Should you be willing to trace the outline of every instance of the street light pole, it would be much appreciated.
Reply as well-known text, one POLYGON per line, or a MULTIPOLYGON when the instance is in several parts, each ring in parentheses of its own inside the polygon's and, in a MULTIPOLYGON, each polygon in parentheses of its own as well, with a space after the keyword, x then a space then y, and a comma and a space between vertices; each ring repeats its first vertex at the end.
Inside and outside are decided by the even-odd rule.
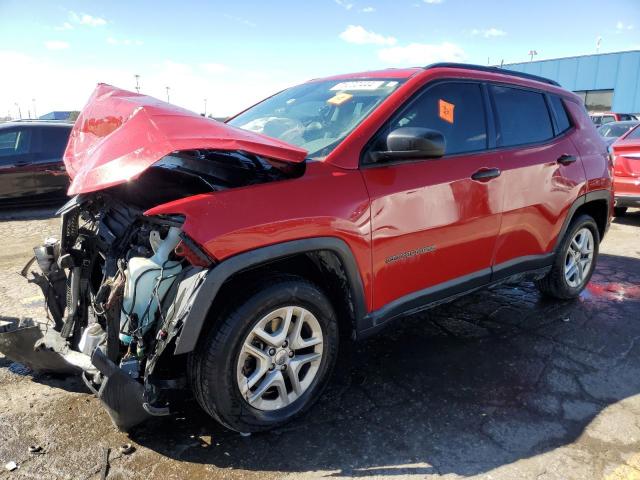
POLYGON ((166 88, 167 102, 168 103, 170 103, 170 99, 169 94, 170 87, 168 86, 164 87, 166 88))
POLYGON ((18 111, 19 119, 22 119, 22 116, 20 107, 18 103, 16 101, 15 103, 16 108, 17 106, 18 111))
POLYGON ((530 61, 533 61, 533 57, 539 54, 538 53, 536 50, 530 50, 529 53, 530 57, 530 61))
POLYGON ((207 98, 204 98, 204 115, 206 118, 207 114, 207 98))
POLYGON ((137 93, 140 93, 140 89, 139 82, 140 76, 139 74, 135 74, 134 76, 136 81, 136 86, 135 86, 137 93))
POLYGON ((34 119, 37 119, 36 106, 36 102, 35 98, 32 98, 33 110, 34 115, 34 119))

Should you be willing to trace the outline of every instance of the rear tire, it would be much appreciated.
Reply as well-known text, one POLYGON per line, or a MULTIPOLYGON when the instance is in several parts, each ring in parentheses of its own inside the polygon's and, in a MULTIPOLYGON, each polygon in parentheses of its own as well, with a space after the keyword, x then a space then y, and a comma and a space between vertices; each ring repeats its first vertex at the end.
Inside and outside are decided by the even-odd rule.
POLYGON ((627 211, 627 207, 614 207, 614 216, 617 217, 621 217, 625 215, 627 211))
POLYGON ((585 214, 578 217, 572 221, 564 237, 556 255, 550 272, 544 277, 536 282, 536 286, 544 295, 563 300, 576 298, 589 282, 595 268, 599 249, 599 231, 597 225, 592 217, 585 214))
POLYGON ((303 414, 316 401, 327 384, 336 361, 338 350, 338 326, 333 308, 324 293, 314 284, 300 277, 289 275, 282 275, 262 281, 232 304, 231 308, 216 321, 214 326, 202 340, 191 356, 189 364, 189 376, 197 401, 206 412, 229 429, 241 432, 259 432, 280 426, 303 414))

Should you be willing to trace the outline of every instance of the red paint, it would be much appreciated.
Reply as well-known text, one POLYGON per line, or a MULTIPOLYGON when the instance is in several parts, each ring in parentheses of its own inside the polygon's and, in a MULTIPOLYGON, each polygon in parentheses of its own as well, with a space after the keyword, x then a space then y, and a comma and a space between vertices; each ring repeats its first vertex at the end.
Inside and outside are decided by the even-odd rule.
POLYGON ((614 192, 616 197, 624 197, 624 196, 640 198, 640 139, 631 139, 627 138, 631 132, 636 131, 639 127, 635 127, 620 138, 612 146, 614 167, 613 171, 614 175, 614 192))
MULTIPOLYGON (((576 96, 555 86, 503 74, 443 67, 431 69, 408 69, 339 76, 333 79, 382 78, 404 78, 408 79, 321 161, 307 161, 306 173, 300 178, 193 196, 152 208, 146 214, 184 214, 184 231, 218 261, 270 244, 303 238, 330 236, 344 240, 352 251, 362 276, 369 311, 376 309, 404 295, 521 257, 551 252, 571 204, 580 195, 592 190, 611 189, 611 178, 604 145, 576 96), (496 150, 440 159, 424 160, 360 169, 359 159, 365 145, 392 114, 427 83, 444 78, 462 78, 501 82, 539 89, 563 96, 574 126, 563 136, 541 145, 496 150), (499 168, 503 175, 485 182, 471 180, 472 173, 484 168, 499 168), (387 263, 389 257, 422 248, 422 254, 387 263), (575 155, 579 161, 564 167, 556 161, 562 154, 575 155)), ((152 99, 101 85, 81 117, 66 156, 77 171, 71 193, 98 189, 138 174, 169 151, 190 148, 245 149, 264 156, 300 162, 305 152, 281 142, 216 123, 152 99), (116 170, 125 166, 125 174, 116 170)))
POLYGON ((471 180, 471 175, 482 167, 495 167, 497 155, 490 153, 463 155, 455 159, 447 158, 412 162, 362 170, 371 199, 373 264, 375 292, 374 310, 403 295, 490 267, 497 237, 499 232, 504 184, 500 177, 485 183, 471 180), (434 251, 395 262, 385 262, 387 258, 397 254, 434 245, 434 251))
POLYGON ((593 296, 602 297, 607 299, 620 301, 627 300, 640 300, 640 286, 621 283, 602 283, 592 282, 587 285, 585 296, 593 296))
POLYGON ((152 97, 126 91, 104 84, 99 84, 74 125, 64 157, 65 164, 72 181, 68 194, 72 195, 99 190, 134 179, 155 162, 173 151, 193 149, 243 150, 270 158, 291 162, 302 162, 307 154, 305 150, 266 136, 243 130, 206 118, 184 109, 160 101, 152 97))

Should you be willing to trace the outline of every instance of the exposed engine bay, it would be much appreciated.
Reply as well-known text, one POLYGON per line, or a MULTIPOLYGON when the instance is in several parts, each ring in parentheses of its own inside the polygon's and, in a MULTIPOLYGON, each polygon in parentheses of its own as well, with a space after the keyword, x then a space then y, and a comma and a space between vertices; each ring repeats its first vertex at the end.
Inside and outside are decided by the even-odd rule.
POLYGON ((183 320, 189 312, 189 302, 202 280, 202 274, 215 265, 216 261, 182 231, 184 218, 180 216, 146 216, 142 213, 150 207, 188 196, 291 178, 302 174, 305 165, 279 164, 248 153, 201 150, 173 152, 161 159, 134 181, 96 192, 75 196, 60 211, 62 227, 60 239, 49 238, 42 246, 34 248, 35 257, 24 267, 22 274, 41 288, 45 299, 47 320, 13 319, 14 327, 0 335, 0 349, 5 355, 34 369, 68 373, 81 372, 85 383, 103 402, 115 425, 125 430, 153 415, 165 415, 171 413, 172 395, 186 386, 184 355, 173 356, 172 341, 179 335, 183 320))

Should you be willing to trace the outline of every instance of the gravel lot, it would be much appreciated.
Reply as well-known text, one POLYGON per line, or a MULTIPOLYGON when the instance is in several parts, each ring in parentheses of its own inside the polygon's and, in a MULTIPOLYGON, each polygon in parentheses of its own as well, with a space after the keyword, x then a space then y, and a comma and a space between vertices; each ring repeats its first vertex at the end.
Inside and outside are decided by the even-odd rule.
MULTIPOLYGON (((304 418, 279 431, 245 438, 227 431, 208 418, 193 402, 187 402, 184 416, 159 419, 137 428, 130 436, 116 431, 100 406, 78 379, 36 375, 0 356, 0 478, 100 479, 105 449, 110 448, 108 479, 293 478, 347 477, 393 478, 590 479, 640 479, 640 211, 615 221, 602 246, 597 270, 589 287, 578 301, 557 303, 542 299, 530 283, 502 286, 407 319, 376 338, 358 345, 340 364, 332 384, 317 406, 304 418), (136 451, 124 456, 118 447, 131 442, 136 451), (8 473, 3 465, 14 460, 20 468, 8 473), (42 446, 41 454, 29 453, 30 444, 42 446)), ((57 235, 58 223, 50 210, 0 211, 3 247, 0 251, 0 313, 42 316, 42 304, 36 288, 16 274, 29 257, 33 246, 49 235, 57 235)))

